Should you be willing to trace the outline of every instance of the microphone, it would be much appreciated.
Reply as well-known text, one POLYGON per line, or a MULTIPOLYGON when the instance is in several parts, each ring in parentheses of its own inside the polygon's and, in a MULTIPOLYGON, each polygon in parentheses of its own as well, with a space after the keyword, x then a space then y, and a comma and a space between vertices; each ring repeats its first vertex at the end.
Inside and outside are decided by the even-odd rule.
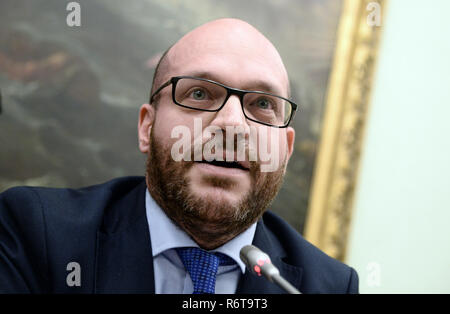
POLYGON ((272 264, 269 256, 258 248, 252 245, 248 245, 243 247, 240 251, 240 258, 246 265, 249 270, 254 274, 258 276, 264 275, 269 281, 274 283, 290 294, 301 294, 300 292, 281 276, 278 269, 272 264))

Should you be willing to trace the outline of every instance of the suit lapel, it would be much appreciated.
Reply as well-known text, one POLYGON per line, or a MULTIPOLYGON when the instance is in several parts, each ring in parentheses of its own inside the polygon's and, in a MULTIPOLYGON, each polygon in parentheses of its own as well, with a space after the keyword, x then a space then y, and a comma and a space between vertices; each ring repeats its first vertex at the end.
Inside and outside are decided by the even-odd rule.
POLYGON ((146 187, 145 182, 135 188, 121 199, 113 201, 113 205, 107 209, 102 228, 97 234, 97 239, 95 293, 155 293, 154 282, 153 260, 148 225, 145 212, 145 193, 146 187))
MULTIPOLYGON (((267 228, 264 224, 262 220, 260 220, 257 225, 253 242, 254 245, 269 255, 273 264, 279 269, 280 275, 290 282, 295 287, 298 289, 300 288, 302 273, 303 269, 297 266, 291 265, 285 262, 283 258, 285 254, 279 244, 270 239, 267 228)), ((256 276, 247 270, 241 278, 237 289, 236 294, 282 294, 286 292, 265 278, 256 276)))
MULTIPOLYGON (((113 199, 111 207, 106 210, 102 228, 97 232, 97 238, 95 268, 96 272, 94 293, 155 293, 153 261, 150 237, 145 208, 145 196, 146 186, 145 181, 120 199, 113 199)), ((271 258, 272 262, 279 270, 281 275, 299 290, 301 282, 302 268, 286 263, 283 259, 285 254, 281 246, 270 237, 269 231, 261 219, 257 225, 253 244, 268 254, 271 258)), ((272 294, 285 293, 281 288, 264 278, 258 277, 247 271, 240 279, 237 289, 236 294, 272 294)), ((121 193, 116 191, 117 195, 121 193)))

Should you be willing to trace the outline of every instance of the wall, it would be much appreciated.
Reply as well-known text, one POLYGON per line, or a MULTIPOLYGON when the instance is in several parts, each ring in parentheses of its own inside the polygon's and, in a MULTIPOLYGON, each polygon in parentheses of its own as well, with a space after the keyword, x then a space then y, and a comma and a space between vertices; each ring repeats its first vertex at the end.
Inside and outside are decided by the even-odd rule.
POLYGON ((358 187, 355 198, 353 219, 346 262, 356 268, 360 276, 360 293, 450 293, 450 184, 450 20, 448 16, 450 9, 450 1, 444 0, 426 2, 422 1, 391 0, 388 4, 385 18, 382 22, 383 32, 361 163, 358 187))

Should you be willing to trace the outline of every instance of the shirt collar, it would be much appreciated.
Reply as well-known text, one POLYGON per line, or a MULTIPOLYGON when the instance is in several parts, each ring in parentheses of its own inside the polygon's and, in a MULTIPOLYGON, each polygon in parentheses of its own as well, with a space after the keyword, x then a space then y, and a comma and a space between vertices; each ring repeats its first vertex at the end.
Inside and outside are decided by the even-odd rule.
MULTIPOLYGON (((151 241, 153 258, 167 250, 168 250, 180 247, 199 247, 197 243, 189 237, 189 235, 172 221, 159 206, 151 196, 148 190, 146 190, 146 212, 151 241)), ((244 274, 246 265, 241 260, 239 256, 240 251, 243 246, 252 244, 256 228, 256 223, 254 223, 246 230, 234 238, 223 245, 211 251, 225 254, 233 259, 238 264, 244 274)))

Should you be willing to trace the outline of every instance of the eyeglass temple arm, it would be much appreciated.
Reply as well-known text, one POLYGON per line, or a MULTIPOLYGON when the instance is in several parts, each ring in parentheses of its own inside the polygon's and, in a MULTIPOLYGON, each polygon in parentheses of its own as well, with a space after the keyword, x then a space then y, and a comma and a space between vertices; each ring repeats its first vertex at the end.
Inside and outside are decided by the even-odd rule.
POLYGON ((162 89, 166 87, 172 83, 172 79, 169 80, 161 86, 151 95, 150 100, 150 104, 152 103, 154 98, 162 89))

